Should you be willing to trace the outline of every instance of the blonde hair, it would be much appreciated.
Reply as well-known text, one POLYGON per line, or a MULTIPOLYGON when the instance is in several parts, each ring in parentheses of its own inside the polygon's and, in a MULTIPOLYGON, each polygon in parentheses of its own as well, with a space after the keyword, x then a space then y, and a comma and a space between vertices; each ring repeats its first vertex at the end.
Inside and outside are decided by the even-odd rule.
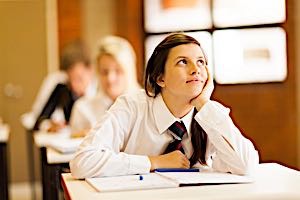
POLYGON ((102 55, 107 54, 113 57, 118 63, 122 68, 126 76, 127 82, 127 91, 133 89, 141 88, 140 87, 137 81, 136 64, 136 56, 133 48, 129 42, 125 39, 117 36, 107 36, 98 41, 97 46, 97 50, 96 57, 97 61, 102 55))

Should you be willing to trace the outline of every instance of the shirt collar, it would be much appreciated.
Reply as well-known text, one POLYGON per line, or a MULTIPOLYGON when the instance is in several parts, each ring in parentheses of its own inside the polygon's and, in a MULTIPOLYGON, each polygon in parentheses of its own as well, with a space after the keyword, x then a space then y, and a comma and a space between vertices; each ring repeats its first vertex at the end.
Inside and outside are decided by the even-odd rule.
POLYGON ((158 96, 154 98, 153 107, 153 112, 156 125, 160 134, 164 133, 175 121, 183 121, 184 124, 187 129, 188 135, 190 132, 190 127, 193 115, 193 110, 195 109, 191 109, 191 110, 187 115, 180 119, 175 117, 169 110, 164 101, 160 93, 158 96))
POLYGON ((182 118, 180 119, 184 124, 187 130, 188 135, 190 135, 191 125, 191 124, 193 117, 194 107, 193 110, 192 108, 190 112, 189 110, 189 113, 182 118))

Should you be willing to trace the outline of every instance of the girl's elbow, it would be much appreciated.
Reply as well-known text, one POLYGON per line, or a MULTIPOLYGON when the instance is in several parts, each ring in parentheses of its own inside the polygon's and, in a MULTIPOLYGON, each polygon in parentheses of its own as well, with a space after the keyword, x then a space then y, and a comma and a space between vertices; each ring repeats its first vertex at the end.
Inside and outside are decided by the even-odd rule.
POLYGON ((75 158, 72 160, 71 160, 69 164, 70 166, 71 175, 75 178, 77 179, 81 179, 88 178, 88 173, 87 175, 88 169, 84 169, 83 165, 75 158))
POLYGON ((242 167, 240 169, 238 174, 243 175, 251 175, 249 176, 253 175, 253 174, 259 163, 259 158, 258 153, 256 150, 244 163, 242 167))

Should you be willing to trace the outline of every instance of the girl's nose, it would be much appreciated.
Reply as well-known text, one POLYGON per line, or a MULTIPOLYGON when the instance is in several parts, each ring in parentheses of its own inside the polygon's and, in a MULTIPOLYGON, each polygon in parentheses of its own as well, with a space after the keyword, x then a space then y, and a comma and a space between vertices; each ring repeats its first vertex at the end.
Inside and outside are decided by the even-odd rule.
POLYGON ((199 74, 200 74, 200 67, 198 66, 196 65, 198 64, 192 63, 190 67, 190 72, 192 75, 199 74))
POLYGON ((110 71, 108 74, 107 78, 109 82, 114 82, 114 81, 116 78, 116 73, 114 71, 110 71))

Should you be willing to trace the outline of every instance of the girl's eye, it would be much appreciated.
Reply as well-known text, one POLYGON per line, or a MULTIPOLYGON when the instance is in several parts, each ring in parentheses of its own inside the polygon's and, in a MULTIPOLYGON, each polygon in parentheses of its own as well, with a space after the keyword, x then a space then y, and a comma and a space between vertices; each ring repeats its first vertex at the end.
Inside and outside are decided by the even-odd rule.
POLYGON ((206 60, 200 59, 197 61, 199 66, 204 66, 206 62, 204 61, 206 60))
POLYGON ((184 59, 180 59, 182 60, 179 60, 177 64, 182 64, 186 65, 187 63, 188 62, 184 59))

